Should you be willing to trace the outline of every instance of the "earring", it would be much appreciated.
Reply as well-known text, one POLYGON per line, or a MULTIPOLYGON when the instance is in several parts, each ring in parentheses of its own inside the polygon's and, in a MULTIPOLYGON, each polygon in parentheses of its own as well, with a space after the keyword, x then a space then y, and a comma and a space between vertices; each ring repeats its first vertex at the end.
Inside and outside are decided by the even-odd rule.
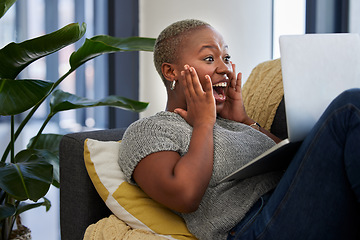
POLYGON ((170 89, 173 90, 175 89, 176 81, 177 80, 173 80, 171 84, 170 89))

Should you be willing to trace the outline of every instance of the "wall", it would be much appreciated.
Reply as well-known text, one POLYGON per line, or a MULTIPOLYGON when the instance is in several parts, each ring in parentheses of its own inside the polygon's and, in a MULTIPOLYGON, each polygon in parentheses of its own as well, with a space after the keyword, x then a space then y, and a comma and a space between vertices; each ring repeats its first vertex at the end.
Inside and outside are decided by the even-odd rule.
POLYGON ((358 0, 350 0, 349 3, 349 32, 352 33, 359 33, 360 35, 360 1, 358 0))
MULTIPOLYGON (((240 0, 184 0, 180 1, 174 0, 139 0, 140 9, 139 14, 140 27, 139 32, 140 36, 152 37, 156 38, 163 28, 176 21, 189 18, 196 18, 208 22, 216 28, 224 37, 229 47, 232 60, 237 66, 237 71, 243 72, 243 79, 246 79, 254 66, 263 61, 271 59, 272 53, 272 1, 268 0, 254 0, 250 1, 240 0)), ((165 88, 153 65, 152 57, 152 53, 141 53, 140 58, 140 100, 150 102, 148 109, 139 116, 143 117, 148 116, 165 109, 166 97, 166 93, 165 88)))

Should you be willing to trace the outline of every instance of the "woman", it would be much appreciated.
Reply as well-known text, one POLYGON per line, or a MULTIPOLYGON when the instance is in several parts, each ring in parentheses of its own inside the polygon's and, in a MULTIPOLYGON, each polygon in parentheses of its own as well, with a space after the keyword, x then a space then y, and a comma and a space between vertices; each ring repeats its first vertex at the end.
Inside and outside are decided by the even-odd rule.
POLYGON ((284 175, 277 172, 273 172, 240 181, 235 181, 219 184, 221 179, 266 150, 281 140, 262 128, 246 115, 241 96, 241 74, 235 74, 235 65, 231 63, 228 47, 220 34, 208 24, 197 20, 184 20, 173 24, 163 30, 157 39, 154 51, 154 63, 166 87, 168 97, 166 110, 148 118, 137 121, 128 128, 123 138, 119 159, 120 165, 129 181, 135 182, 152 198, 180 214, 185 220, 189 230, 200 239, 322 239, 344 237, 348 239, 358 237, 360 186, 359 170, 360 156, 358 145, 360 138, 359 90, 343 94, 330 108, 305 141, 284 175), (333 135, 323 128, 333 126, 328 117, 346 128, 352 126, 350 135, 346 130, 333 135), (357 106, 340 114, 337 109, 334 115, 332 109, 342 108, 342 102, 349 99, 357 98, 357 106), (343 116, 351 115, 344 125, 343 116), (344 150, 352 155, 343 157, 344 150), (334 152, 326 150, 327 144, 334 152), (313 195, 317 195, 309 199, 302 199, 313 195), (327 160, 324 152, 330 155, 327 160), (335 159, 334 154, 340 154, 335 159), (335 211, 340 205, 341 209, 335 211))

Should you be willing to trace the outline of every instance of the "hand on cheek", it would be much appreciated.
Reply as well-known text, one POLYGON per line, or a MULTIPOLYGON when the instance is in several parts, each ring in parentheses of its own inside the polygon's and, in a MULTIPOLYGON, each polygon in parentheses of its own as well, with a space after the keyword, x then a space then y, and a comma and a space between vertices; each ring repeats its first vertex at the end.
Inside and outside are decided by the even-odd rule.
POLYGON ((233 71, 231 75, 229 76, 230 80, 230 85, 228 89, 227 90, 227 96, 226 101, 222 110, 219 114, 221 117, 239 122, 246 123, 246 125, 249 120, 249 118, 246 113, 243 102, 241 91, 242 74, 238 73, 236 77, 235 66, 235 64, 232 64, 233 71))
POLYGON ((175 109, 175 112, 181 115, 191 126, 195 127, 200 125, 207 124, 213 125, 216 120, 216 111, 215 100, 213 95, 211 79, 207 74, 202 86, 195 68, 185 65, 180 77, 179 81, 183 88, 186 101, 187 109, 175 109))

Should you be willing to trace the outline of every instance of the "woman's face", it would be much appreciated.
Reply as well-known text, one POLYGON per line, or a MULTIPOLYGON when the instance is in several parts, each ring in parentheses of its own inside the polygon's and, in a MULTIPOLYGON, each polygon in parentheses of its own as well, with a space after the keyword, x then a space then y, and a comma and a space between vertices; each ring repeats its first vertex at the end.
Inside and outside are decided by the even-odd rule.
POLYGON ((220 112, 226 99, 226 92, 228 88, 232 72, 233 72, 228 51, 228 47, 219 33, 210 27, 201 27, 201 28, 194 30, 185 39, 181 45, 183 47, 179 52, 178 60, 176 65, 175 70, 180 77, 180 71, 184 70, 184 65, 187 64, 196 69, 199 78, 202 85, 205 81, 205 75, 210 75, 213 86, 213 92, 216 103, 216 108, 217 112, 220 112))

